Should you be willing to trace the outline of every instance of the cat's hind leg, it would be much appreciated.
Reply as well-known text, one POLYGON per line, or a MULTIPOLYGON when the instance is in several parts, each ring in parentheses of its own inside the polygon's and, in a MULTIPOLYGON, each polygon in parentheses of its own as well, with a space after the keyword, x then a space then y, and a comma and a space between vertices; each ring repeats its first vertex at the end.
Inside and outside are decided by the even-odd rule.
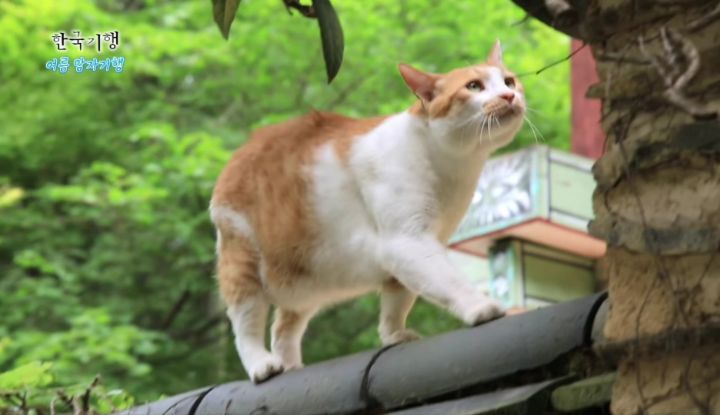
POLYGON ((218 248, 218 277, 221 294, 227 305, 227 315, 231 322, 234 335, 236 348, 247 374, 254 383, 258 383, 268 379, 273 376, 283 372, 284 368, 280 357, 269 352, 265 347, 265 332, 268 314, 270 306, 258 277, 258 259, 247 239, 236 236, 225 237, 218 235, 220 242, 218 248))
POLYGON ((272 328, 272 335, 271 348, 274 354, 281 358, 285 370, 301 368, 303 365, 301 348, 302 338, 311 317, 315 314, 315 310, 293 311, 277 307, 272 328))
POLYGON ((270 305, 262 297, 252 297, 228 307, 227 314, 231 321, 234 334, 236 348, 247 373, 251 380, 255 383, 260 383, 275 375, 282 373, 284 369, 281 358, 272 354, 265 349, 264 342, 265 326, 270 305))
POLYGON ((381 304, 379 328, 379 332, 381 340, 384 345, 394 344, 418 339, 421 336, 413 330, 406 328, 406 319, 416 299, 416 294, 410 291, 401 284, 396 279, 391 279, 383 284, 381 292, 381 304))

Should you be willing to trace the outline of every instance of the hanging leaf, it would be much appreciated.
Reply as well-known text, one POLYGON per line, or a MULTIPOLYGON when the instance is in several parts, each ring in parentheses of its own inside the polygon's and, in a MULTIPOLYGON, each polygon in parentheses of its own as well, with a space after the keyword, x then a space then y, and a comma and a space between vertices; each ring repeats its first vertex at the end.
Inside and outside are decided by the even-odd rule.
POLYGON ((218 25, 224 38, 228 40, 230 28, 234 19, 237 9, 241 0, 212 0, 213 6, 213 16, 215 21, 218 25))
POLYGON ((312 0, 312 4, 319 23, 323 52, 327 75, 329 84, 333 80, 339 71, 343 59, 344 47, 344 40, 342 28, 336 12, 329 0, 312 0))

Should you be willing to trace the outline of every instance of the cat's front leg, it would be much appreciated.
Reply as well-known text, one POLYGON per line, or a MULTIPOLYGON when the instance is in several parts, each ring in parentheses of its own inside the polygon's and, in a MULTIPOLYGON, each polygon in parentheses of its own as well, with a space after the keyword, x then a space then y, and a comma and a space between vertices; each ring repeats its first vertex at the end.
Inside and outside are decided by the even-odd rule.
POLYGON ((379 333, 383 345, 387 345, 405 342, 419 339, 420 335, 413 330, 406 328, 406 319, 416 299, 416 294, 410 291, 395 279, 391 279, 383 284, 381 294, 381 304, 379 328, 379 333))
POLYGON ((486 296, 452 265, 446 255, 446 248, 431 235, 394 235, 384 240, 381 260, 386 270, 396 277, 399 282, 430 301, 445 307, 467 324, 475 325, 504 316, 500 303, 486 296))

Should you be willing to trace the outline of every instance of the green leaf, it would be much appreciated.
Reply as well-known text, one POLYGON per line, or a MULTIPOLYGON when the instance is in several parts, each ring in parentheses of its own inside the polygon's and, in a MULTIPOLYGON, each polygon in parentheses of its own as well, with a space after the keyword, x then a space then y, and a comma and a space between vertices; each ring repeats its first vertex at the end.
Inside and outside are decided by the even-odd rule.
POLYGON ((24 194, 24 189, 17 187, 12 187, 8 189, 4 189, 0 188, 0 209, 6 207, 12 206, 18 202, 23 198, 24 194))
POLYGON ((37 387, 44 386, 51 383, 52 379, 50 372, 51 364, 38 361, 33 361, 17 367, 4 373, 0 373, 0 390, 4 391, 15 390, 20 390, 29 386, 37 387))
POLYGON ((213 16, 215 21, 218 25, 225 39, 229 39, 229 32, 238 7, 241 0, 212 0, 213 6, 213 16))
POLYGON ((342 28, 336 12, 329 0, 313 0, 312 3, 318 19, 322 43, 323 52, 328 80, 328 83, 332 82, 339 71, 343 59, 344 47, 344 38, 342 28))

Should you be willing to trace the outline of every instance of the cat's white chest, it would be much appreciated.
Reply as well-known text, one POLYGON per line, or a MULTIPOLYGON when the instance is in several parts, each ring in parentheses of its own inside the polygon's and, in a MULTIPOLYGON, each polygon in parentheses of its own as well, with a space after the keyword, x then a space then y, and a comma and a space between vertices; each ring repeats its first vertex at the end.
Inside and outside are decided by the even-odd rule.
POLYGON ((279 290, 271 293, 275 300, 286 307, 298 309, 320 307, 352 298, 377 289, 391 276, 384 271, 376 259, 376 253, 379 248, 377 230, 370 215, 367 211, 352 173, 340 159, 332 146, 328 145, 317 150, 315 161, 305 173, 311 178, 312 190, 308 201, 318 227, 310 261, 310 275, 298 280, 290 290, 279 290))
POLYGON ((318 227, 311 260, 311 276, 295 284, 292 290, 274 294, 276 300, 294 308, 301 308, 307 305, 321 306, 351 298, 380 288, 383 283, 392 277, 385 269, 381 260, 384 247, 390 239, 423 231, 434 233, 438 240, 445 243, 463 216, 474 190, 474 181, 468 180, 442 183, 431 163, 427 149, 420 140, 406 138, 412 136, 404 131, 404 118, 388 121, 383 127, 357 140, 348 159, 342 160, 331 144, 325 145, 316 151, 314 162, 308 166, 306 173, 312 184, 308 200, 318 227))
POLYGON ((434 224, 434 229, 439 239, 445 244, 455 231, 465 215, 477 185, 477 181, 473 177, 468 178, 459 178, 444 184, 438 191, 439 211, 434 224))

